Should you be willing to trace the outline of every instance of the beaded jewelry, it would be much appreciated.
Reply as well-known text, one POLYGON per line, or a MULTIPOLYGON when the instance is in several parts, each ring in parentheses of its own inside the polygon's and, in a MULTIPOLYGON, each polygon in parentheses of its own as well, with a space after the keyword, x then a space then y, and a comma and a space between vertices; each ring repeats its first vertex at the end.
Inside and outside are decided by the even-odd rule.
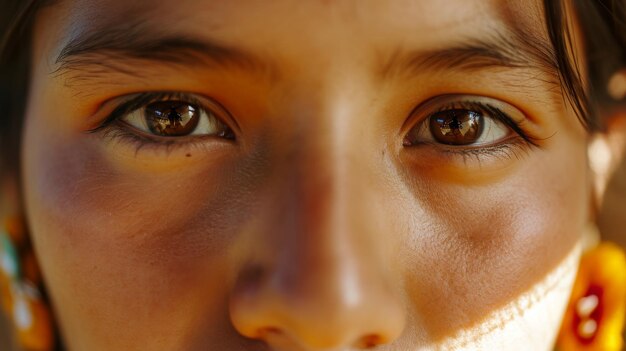
POLYGON ((51 314, 39 290, 42 283, 35 257, 30 246, 23 222, 17 217, 11 217, 5 223, 4 231, 0 231, 0 286, 1 306, 12 321, 15 328, 15 335, 18 346, 25 351, 52 351, 54 346, 54 337, 51 314))
POLYGON ((607 242, 603 242, 583 255, 568 307, 565 314, 557 342, 557 350, 567 351, 574 350, 587 350, 618 351, 622 349, 623 343, 622 336, 626 311, 626 256, 619 246, 607 242))

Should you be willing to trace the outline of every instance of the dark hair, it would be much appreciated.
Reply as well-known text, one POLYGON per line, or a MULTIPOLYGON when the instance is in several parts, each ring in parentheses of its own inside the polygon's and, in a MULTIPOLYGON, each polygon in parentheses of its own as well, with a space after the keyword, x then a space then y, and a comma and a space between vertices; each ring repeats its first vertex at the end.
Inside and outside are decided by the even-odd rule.
MULTIPOLYGON (((18 1, 3 0, 1 8, 0 23, 4 24, 0 44, 0 111, 2 111, 0 115, 0 172, 0 176, 12 175, 17 176, 19 172, 19 147, 24 111, 26 102, 29 76, 30 54, 30 45, 20 45, 20 41, 30 39, 30 26, 25 22, 32 22, 34 15, 28 15, 25 7, 18 1)), ((32 1, 30 7, 35 7, 34 1, 32 1)))
POLYGON ((559 69, 563 92, 569 99, 582 123, 590 131, 603 131, 606 122, 602 117, 619 102, 610 97, 607 90, 607 82, 613 74, 626 65, 626 27, 624 22, 626 18, 625 6, 626 0, 574 0, 573 5, 583 36, 583 45, 585 49, 587 77, 581 77, 576 56, 572 50, 572 28, 565 16, 565 1, 545 0, 544 6, 548 32, 554 49, 555 57, 559 69), (582 84, 586 80, 588 84, 582 84))

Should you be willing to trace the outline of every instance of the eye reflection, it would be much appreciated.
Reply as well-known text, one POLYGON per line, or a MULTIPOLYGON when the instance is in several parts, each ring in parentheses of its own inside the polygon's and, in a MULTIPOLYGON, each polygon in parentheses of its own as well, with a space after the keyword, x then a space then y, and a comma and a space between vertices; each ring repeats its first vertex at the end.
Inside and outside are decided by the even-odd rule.
POLYGON ((177 101, 162 101, 152 103, 146 106, 144 114, 148 128, 153 134, 161 136, 183 136, 192 133, 198 124, 200 114, 196 106, 188 103, 177 101))
POLYGON ((484 125, 483 116, 475 111, 460 109, 454 109, 436 113, 429 118, 429 128, 432 135, 437 142, 448 145, 469 145, 475 143, 480 137, 484 129, 484 125))

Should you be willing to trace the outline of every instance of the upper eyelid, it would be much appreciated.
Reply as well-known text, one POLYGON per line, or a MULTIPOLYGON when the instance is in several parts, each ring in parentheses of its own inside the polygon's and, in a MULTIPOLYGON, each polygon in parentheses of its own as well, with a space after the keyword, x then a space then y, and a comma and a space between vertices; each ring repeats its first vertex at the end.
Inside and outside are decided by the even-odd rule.
POLYGON ((239 133, 240 127, 236 120, 225 107, 215 100, 204 96, 200 97, 196 94, 187 92, 177 91, 156 91, 152 92, 142 92, 134 94, 126 94, 129 98, 125 101, 118 104, 104 121, 100 122, 96 127, 87 132, 96 132, 106 127, 119 119, 125 115, 138 110, 153 102, 173 100, 186 102, 196 105, 222 123, 226 124, 235 134, 239 133))
POLYGON ((468 94, 448 94, 434 97, 427 100, 423 103, 416 106, 411 112, 410 116, 401 128, 401 140, 405 140, 406 136, 415 128, 425 128, 429 118, 436 113, 455 108, 464 108, 471 109, 470 104, 482 111, 487 111, 497 122, 503 124, 529 144, 533 146, 540 146, 537 142, 541 139, 534 136, 521 126, 528 120, 525 114, 513 105, 495 98, 484 96, 468 94), (519 119, 512 117, 512 113, 506 113, 497 105, 509 106, 517 111, 520 116, 519 119), (436 107, 430 108, 429 105, 437 103, 436 107), (422 113, 418 113, 422 110, 426 110, 422 113), (441 103, 436 102, 443 99, 441 103), (450 102, 445 100, 450 98, 450 102), (480 100, 486 100, 481 103, 480 100))
POLYGON ((197 98, 190 94, 179 92, 156 92, 152 93, 148 92, 139 94, 134 98, 129 100, 119 105, 112 114, 111 118, 117 117, 115 112, 119 109, 124 113, 129 113, 134 112, 152 103, 162 101, 180 101, 187 102, 194 105, 199 105, 200 108, 204 109, 204 104, 197 99, 197 98))
MULTIPOLYGON (((428 99, 414 107, 400 129, 401 136, 404 136, 420 123, 424 122, 435 113, 444 111, 455 108, 462 109, 471 109, 471 107, 477 108, 484 112, 493 113, 493 109, 498 110, 506 115, 515 123, 522 123, 522 117, 518 119, 512 116, 513 113, 507 113, 497 106, 498 104, 510 106, 510 104, 495 98, 485 96, 470 94, 447 94, 445 95, 439 95, 428 99), (492 111, 487 110, 492 109, 492 111)), ((526 119, 525 114, 515 107, 511 105, 512 108, 517 110, 521 116, 526 119)))

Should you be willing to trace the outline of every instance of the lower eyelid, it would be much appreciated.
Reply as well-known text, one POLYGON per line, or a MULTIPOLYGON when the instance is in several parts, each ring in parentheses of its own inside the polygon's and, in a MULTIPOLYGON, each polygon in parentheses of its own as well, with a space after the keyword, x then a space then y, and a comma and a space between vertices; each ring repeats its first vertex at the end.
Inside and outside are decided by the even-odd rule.
POLYGON ((121 147, 130 151, 136 157, 143 153, 147 153, 169 157, 175 154, 181 156, 186 156, 199 151, 204 152, 213 150, 216 144, 232 143, 232 140, 206 135, 189 136, 180 138, 171 138, 154 136, 138 131, 133 127, 122 121, 116 121, 104 127, 96 133, 98 137, 116 147, 121 147))
MULTIPOLYGON (((438 162, 442 165, 447 165, 463 169, 477 165, 481 169, 488 164, 495 162, 500 165, 507 164, 511 164, 513 160, 517 161, 522 159, 529 154, 532 147, 526 143, 520 138, 509 142, 481 148, 456 149, 436 148, 433 152, 436 154, 434 163, 438 162)), ((433 161, 426 162, 432 167, 433 161)))

